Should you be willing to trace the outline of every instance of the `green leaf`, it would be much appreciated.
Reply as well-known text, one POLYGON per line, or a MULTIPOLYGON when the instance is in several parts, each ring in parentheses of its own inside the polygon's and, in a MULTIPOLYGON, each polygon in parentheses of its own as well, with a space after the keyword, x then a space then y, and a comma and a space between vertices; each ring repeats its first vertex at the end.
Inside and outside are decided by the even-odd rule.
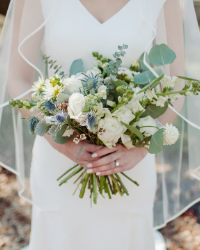
POLYGON ((58 125, 52 125, 50 129, 48 130, 48 134, 50 134, 54 136, 56 135, 56 132, 58 128, 58 125))
POLYGON ((70 68, 70 76, 72 75, 76 75, 78 73, 84 72, 83 61, 80 59, 78 59, 74 61, 73 62, 70 68))
POLYGON ((67 125, 63 125, 61 129, 59 130, 58 131, 55 136, 57 138, 55 139, 60 139, 66 130, 68 126, 67 125))
POLYGON ((58 139, 54 136, 52 136, 53 140, 57 143, 60 144, 64 144, 71 139, 69 138, 71 137, 62 137, 59 139, 58 139))
POLYGON ((120 86, 127 86, 128 88, 129 84, 124 81, 120 80, 116 80, 118 81, 112 81, 112 83, 115 87, 116 88, 120 86))
POLYGON ((176 58, 176 55, 174 51, 169 48, 166 44, 159 44, 161 45, 157 45, 153 46, 149 54, 149 59, 154 65, 161 66, 168 64, 169 64, 173 63, 176 58))
POLYGON ((60 104, 64 102, 68 102, 69 98, 69 95, 68 94, 60 93, 59 94, 57 97, 57 104, 60 104))
MULTIPOLYGON (((149 69, 148 71, 146 71, 142 73, 138 74, 134 76, 134 82, 139 85, 146 85, 153 81, 157 78, 149 69)), ((155 71, 159 76, 162 75, 162 70, 159 68, 153 70, 155 70, 155 71)))
POLYGON ((75 161, 76 162, 81 153, 83 149, 83 143, 82 146, 79 151, 79 153, 78 153, 76 158, 75 161))
POLYGON ((177 76, 178 78, 190 81, 200 81, 200 80, 195 79, 181 76, 177 76))
POLYGON ((50 124, 47 124, 45 120, 43 120, 39 122, 36 127, 35 132, 37 135, 42 136, 47 133, 49 129, 51 126, 50 124))
MULTIPOLYGON (((142 71, 142 72, 150 70, 146 67, 146 66, 143 61, 144 57, 144 54, 145 52, 140 56, 139 61, 140 67, 142 71)), ((153 66, 150 61, 149 58, 149 56, 147 52, 146 55, 146 61, 152 68, 153 66)))
POLYGON ((121 122, 129 131, 137 136, 142 140, 143 138, 143 136, 141 132, 136 128, 123 122, 121 122))
POLYGON ((150 142, 149 153, 154 154, 158 153, 162 150, 164 135, 164 128, 161 128, 163 129, 159 129, 155 134, 153 134, 150 142))
POLYGON ((165 102, 165 106, 163 107, 161 107, 153 105, 149 105, 145 111, 141 114, 140 118, 144 118, 145 117, 150 116, 154 119, 158 118, 160 116, 165 113, 168 107, 168 102, 165 102))

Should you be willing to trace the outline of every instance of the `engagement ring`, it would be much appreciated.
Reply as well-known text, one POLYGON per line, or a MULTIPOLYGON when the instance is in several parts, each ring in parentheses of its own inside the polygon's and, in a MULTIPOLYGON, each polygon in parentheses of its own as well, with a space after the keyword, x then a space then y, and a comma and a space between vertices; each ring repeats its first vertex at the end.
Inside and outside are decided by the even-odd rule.
POLYGON ((117 168, 120 164, 117 160, 115 163, 115 164, 117 168))

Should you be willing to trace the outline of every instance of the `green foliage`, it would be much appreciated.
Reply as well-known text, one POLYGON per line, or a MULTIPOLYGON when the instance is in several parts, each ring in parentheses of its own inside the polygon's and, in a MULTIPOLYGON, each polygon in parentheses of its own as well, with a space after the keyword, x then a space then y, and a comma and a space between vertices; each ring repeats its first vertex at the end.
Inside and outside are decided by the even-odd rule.
POLYGON ((52 136, 53 140, 57 143, 60 144, 64 144, 71 139, 69 138, 71 137, 62 137, 58 139, 54 136, 52 136))
MULTIPOLYGON (((142 73, 138 74, 134 76, 134 81, 137 85, 141 85, 143 86, 148 84, 157 78, 156 77, 149 69, 148 71, 146 71, 142 73)), ((155 71, 159 76, 162 75, 162 70, 159 68, 153 70, 155 70, 155 71)))
POLYGON ((61 79, 66 76, 68 76, 63 72, 65 71, 59 72, 62 67, 63 66, 60 66, 56 65, 56 62, 58 61, 49 60, 50 58, 50 56, 43 55, 42 57, 46 64, 46 76, 44 77, 48 78, 48 64, 49 64, 51 69, 52 67, 55 71, 54 74, 60 73, 59 74, 61 78, 61 79))
POLYGON ((141 132, 136 128, 123 122, 121 122, 130 132, 134 134, 139 138, 142 140, 143 138, 143 136, 141 132))
POLYGON ((130 85, 124 81, 118 80, 116 81, 111 81, 111 82, 114 86, 116 88, 120 86, 124 86, 128 87, 130 85))
POLYGON ((151 104, 147 106, 146 110, 141 114, 140 118, 144 118, 145 117, 150 116, 154 119, 158 118, 160 116, 165 113, 168 107, 168 102, 165 102, 165 106, 163 107, 158 106, 154 105, 151 104))
POLYGON ((46 123, 46 122, 47 121, 43 120, 41 121, 37 124, 37 125, 35 129, 35 133, 39 135, 40 136, 42 136, 47 133, 51 125, 46 123))
MULTIPOLYGON (((150 70, 145 66, 145 65, 143 61, 144 59, 144 57, 145 51, 140 57, 139 59, 140 69, 142 72, 150 70)), ((150 61, 149 58, 149 56, 146 52, 146 59, 147 63, 151 66, 153 66, 150 61)))
POLYGON ((55 137, 56 139, 60 139, 62 137, 68 126, 67 125, 63 125, 61 129, 56 132, 55 137))
POLYGON ((159 44, 161 45, 157 45, 153 46, 149 54, 149 59, 151 63, 158 66, 162 66, 173 63, 176 58, 176 55, 174 51, 169 48, 166 44, 159 44))
POLYGON ((70 68, 70 76, 73 75, 77 75, 75 74, 84 72, 83 62, 82 59, 78 59, 74 61, 73 62, 70 68))
POLYGON ((64 102, 68 102, 69 98, 69 95, 68 94, 60 93, 59 94, 57 98, 57 104, 60 104, 64 102))
POLYGON ((149 153, 154 154, 159 153, 162 149, 164 137, 164 128, 160 129, 156 132, 156 133, 152 135, 150 143, 149 152, 149 153))

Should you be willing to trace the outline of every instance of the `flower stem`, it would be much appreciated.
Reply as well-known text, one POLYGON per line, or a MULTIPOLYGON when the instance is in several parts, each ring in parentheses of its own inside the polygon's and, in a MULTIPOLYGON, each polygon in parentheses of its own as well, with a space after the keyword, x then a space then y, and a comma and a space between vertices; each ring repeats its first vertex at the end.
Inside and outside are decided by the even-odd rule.
POLYGON ((103 191, 103 189, 105 178, 104 176, 100 176, 100 188, 99 191, 101 195, 103 191))
POLYGON ((84 168, 81 166, 79 167, 68 176, 58 185, 60 186, 65 183, 71 178, 82 170, 84 168))
POLYGON ((106 180, 105 178, 104 185, 105 191, 108 195, 109 199, 112 199, 109 189, 108 184, 106 181, 106 180))
POLYGON ((94 204, 97 204, 97 184, 96 175, 97 174, 93 173, 93 200, 94 204))
POLYGON ((58 181, 59 180, 69 172, 78 166, 80 164, 76 164, 76 165, 69 169, 62 175, 56 180, 58 181))
POLYGON ((110 177, 114 183, 115 185, 116 190, 118 191, 121 196, 123 196, 123 193, 122 193, 118 184, 116 180, 115 179, 114 175, 110 175, 110 177))
POLYGON ((79 198, 83 198, 85 191, 86 187, 90 174, 86 173, 84 177, 84 179, 82 183, 82 187, 80 191, 79 198))
POLYGON ((115 175, 122 187, 124 191, 127 195, 129 195, 128 191, 125 186, 121 180, 121 179, 117 173, 115 175))
POLYGON ((174 94, 182 94, 183 95, 187 92, 184 90, 180 90, 182 91, 176 91, 161 93, 156 93, 157 96, 164 96, 174 94))
POLYGON ((139 184, 135 181, 133 180, 128 176, 122 172, 119 173, 122 174, 124 176, 136 185, 139 186, 139 184))

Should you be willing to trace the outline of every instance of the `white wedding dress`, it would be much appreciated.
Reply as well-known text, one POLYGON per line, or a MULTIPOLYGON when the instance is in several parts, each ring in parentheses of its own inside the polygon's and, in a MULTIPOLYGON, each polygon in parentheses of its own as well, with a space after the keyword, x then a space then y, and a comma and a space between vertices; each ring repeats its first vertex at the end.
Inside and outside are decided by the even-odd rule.
MULTIPOLYGON (((72 180, 60 187, 56 179, 68 169, 73 166, 74 162, 54 149, 44 138, 37 136, 34 145, 31 172, 31 185, 33 201, 32 228, 30 246, 29 250, 127 250, 154 250, 153 225, 153 207, 156 188, 156 180, 155 157, 149 154, 136 166, 127 172, 130 177, 138 181, 140 186, 136 186, 125 178, 122 179, 129 191, 129 196, 113 196, 112 200, 99 196, 97 205, 90 206, 89 192, 87 189, 83 199, 79 198, 78 191, 74 196, 72 195, 76 187, 72 180)), ((94 60, 91 53, 97 51, 105 56, 112 58, 112 54, 117 50, 118 45, 127 44, 129 47, 123 61, 123 65, 129 65, 142 54, 152 36, 151 31, 141 17, 138 5, 136 0, 130 0, 122 9, 103 24, 99 23, 86 9, 79 0, 61 0, 55 11, 56 19, 47 22, 44 38, 45 53, 62 65, 65 71, 68 72, 71 64, 75 59, 82 59, 86 70, 91 68, 94 60)), ((164 1, 158 0, 153 4, 154 17, 156 21, 164 1)), ((48 9, 48 1, 43 1, 43 15, 47 15, 48 9)))

